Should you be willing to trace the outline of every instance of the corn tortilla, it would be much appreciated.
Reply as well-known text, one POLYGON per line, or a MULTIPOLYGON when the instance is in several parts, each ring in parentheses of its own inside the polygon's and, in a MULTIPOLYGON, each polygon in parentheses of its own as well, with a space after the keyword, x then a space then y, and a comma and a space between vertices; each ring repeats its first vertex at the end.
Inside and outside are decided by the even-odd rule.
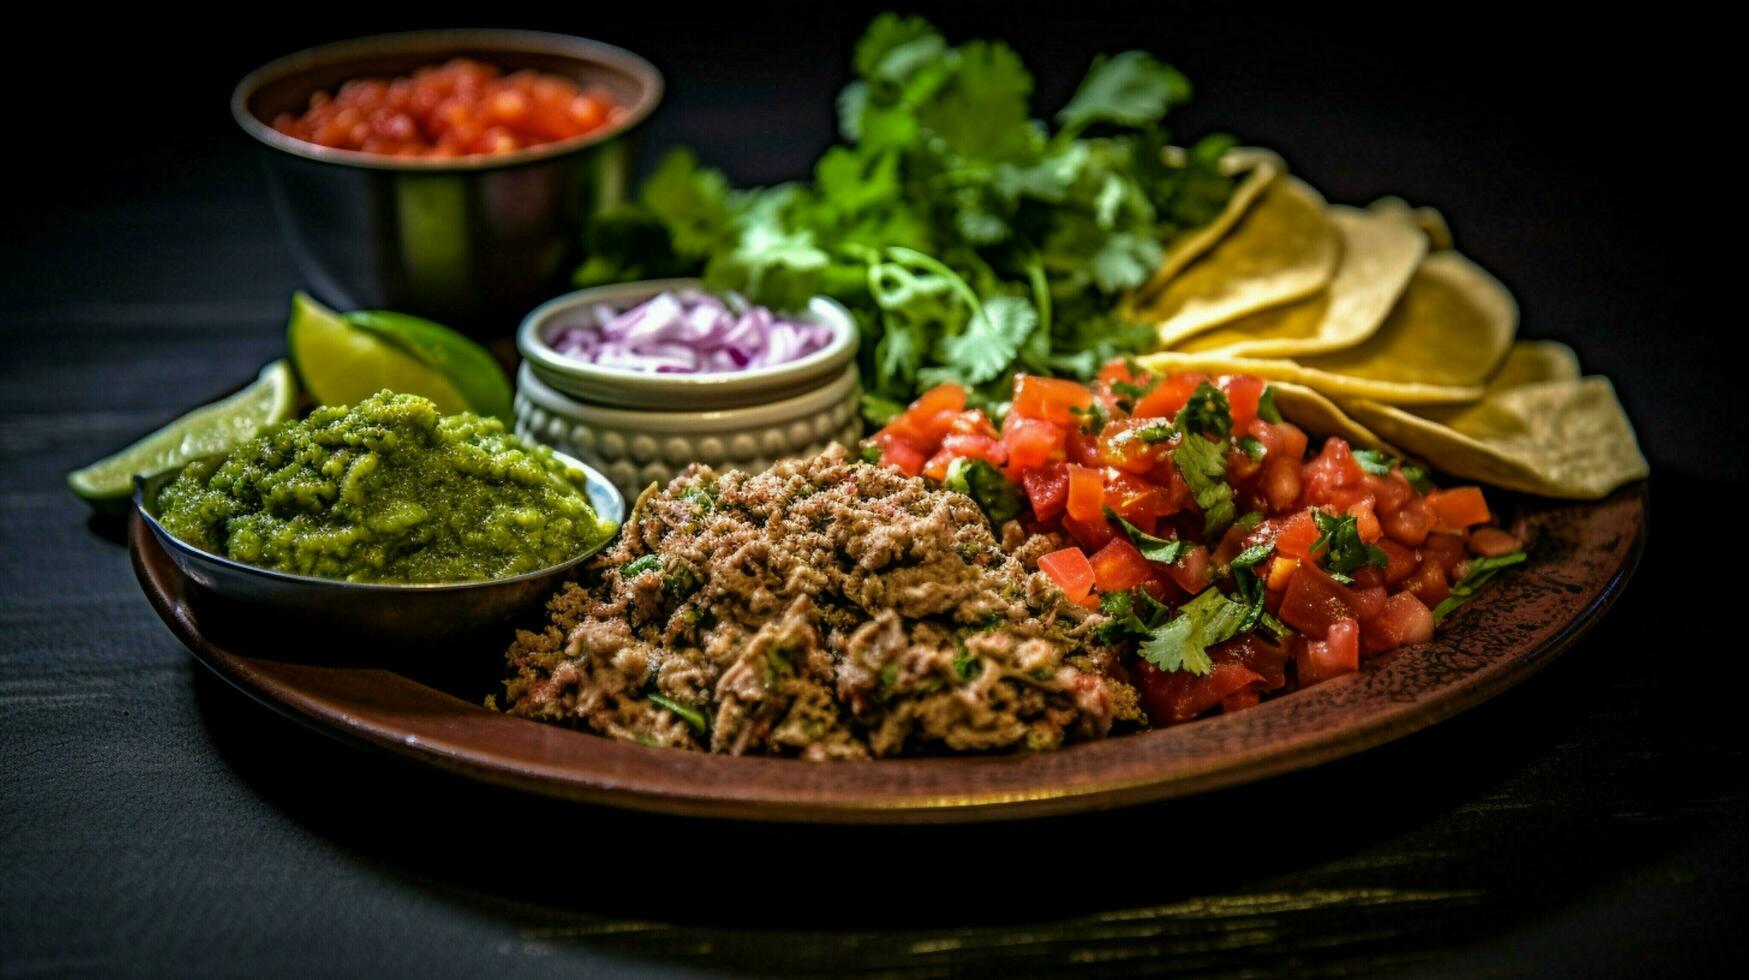
POLYGON ((1162 346, 1171 347, 1188 337, 1243 316, 1313 295, 1329 282, 1342 253, 1340 238, 1324 214, 1324 202, 1317 192, 1298 179, 1283 175, 1270 183, 1256 202, 1225 238, 1175 276, 1135 311, 1136 318, 1155 325, 1162 346))
POLYGON ((1427 238, 1407 212, 1374 212, 1341 206, 1329 208, 1328 216, 1343 240, 1341 260, 1328 286, 1313 297, 1235 320, 1188 339, 1176 349, 1192 352, 1214 352, 1237 357, 1293 357, 1347 349, 1363 342, 1379 329, 1405 290, 1427 251, 1427 238))
POLYGON ((1269 185, 1286 171, 1280 157, 1268 150, 1241 147, 1231 150, 1221 158, 1222 169, 1232 176, 1240 177, 1220 215, 1206 225, 1180 236, 1168 246, 1162 263, 1149 280, 1137 292, 1137 296, 1145 297, 1157 291, 1193 261, 1205 253, 1228 233, 1269 185))

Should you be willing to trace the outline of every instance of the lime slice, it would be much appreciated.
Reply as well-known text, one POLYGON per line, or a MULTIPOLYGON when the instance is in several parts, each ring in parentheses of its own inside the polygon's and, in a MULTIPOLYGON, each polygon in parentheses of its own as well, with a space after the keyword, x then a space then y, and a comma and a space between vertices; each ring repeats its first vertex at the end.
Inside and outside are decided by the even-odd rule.
POLYGON ((417 316, 387 311, 358 311, 343 315, 348 324, 388 341, 444 375, 459 392, 472 411, 482 415, 494 415, 508 422, 512 421, 512 390, 505 375, 492 355, 484 348, 451 329, 417 316))
POLYGON ((100 509, 114 512, 131 494, 133 476, 151 477, 177 468, 194 459, 226 452, 294 414, 298 388, 291 367, 285 360, 277 360, 264 367, 257 380, 235 394, 217 402, 193 410, 115 454, 68 475, 70 489, 100 509))
POLYGON ((321 305, 302 291, 293 295, 293 307, 287 330, 288 347, 299 376, 316 402, 333 405, 351 405, 383 389, 430 398, 445 415, 466 410, 509 418, 509 385, 489 354, 464 337, 437 324, 404 315, 373 312, 343 316, 321 305))

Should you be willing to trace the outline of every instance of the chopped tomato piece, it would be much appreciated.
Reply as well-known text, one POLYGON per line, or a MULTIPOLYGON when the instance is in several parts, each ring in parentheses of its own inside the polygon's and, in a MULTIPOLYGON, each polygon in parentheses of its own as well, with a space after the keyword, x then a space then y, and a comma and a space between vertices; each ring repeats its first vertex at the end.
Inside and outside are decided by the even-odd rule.
POLYGON ((1376 617, 1383 609, 1387 600, 1387 591, 1383 585, 1363 586, 1358 580, 1355 585, 1349 589, 1349 596, 1357 619, 1364 624, 1376 617))
POLYGON ((1499 557, 1519 551, 1523 549, 1523 543, 1518 537, 1497 528, 1483 527, 1474 530, 1468 538, 1467 547, 1470 553, 1482 557, 1499 557))
POLYGON ((1118 534, 1109 521, 1102 516, 1095 520, 1081 520, 1066 513, 1061 520, 1062 527, 1078 542, 1090 551, 1095 551, 1103 547, 1118 534))
POLYGON ((1447 575, 1437 556, 1425 554, 1416 571, 1403 584, 1403 590, 1414 595, 1429 607, 1435 606, 1449 595, 1450 590, 1447 575))
POLYGON ((1101 459, 1096 437, 1077 426, 1065 430, 1064 454, 1067 460, 1072 463, 1084 466, 1098 468, 1104 465, 1101 459))
POLYGON ((909 476, 917 476, 923 469, 928 456, 902 437, 884 428, 871 436, 869 441, 880 449, 882 463, 896 467, 909 476))
POLYGON ((1095 577, 1095 586, 1099 591, 1108 593, 1126 591, 1135 587, 1152 576, 1152 567, 1136 547, 1126 538, 1114 537, 1090 559, 1095 577))
POLYGON ((1362 625, 1361 644, 1363 656, 1374 656, 1403 645, 1424 642, 1432 638, 1434 630, 1433 616, 1429 608, 1410 592, 1400 592, 1389 597, 1378 615, 1362 625))
POLYGON ((1231 713, 1253 707, 1260 703, 1261 695, 1258 685, 1253 684, 1245 687, 1222 699, 1221 704, 1222 714, 1231 713))
POLYGON ((1347 441, 1338 437, 1329 437, 1319 455, 1304 465, 1302 499, 1309 504, 1332 504, 1334 492, 1341 488, 1361 484, 1365 474, 1354 457, 1347 441))
POLYGON ((1351 591, 1314 565, 1302 563, 1294 572, 1288 584, 1278 615, 1284 623, 1311 636, 1322 636, 1336 621, 1356 619, 1357 602, 1351 591))
POLYGON ((1200 372, 1168 375, 1151 391, 1137 401, 1131 414, 1137 418, 1172 418, 1183 408, 1199 385, 1213 380, 1207 375, 1200 372))
POLYGON ((1281 454, 1296 460, 1302 459, 1308 445, 1309 439, 1306 433, 1293 424, 1285 422, 1275 423, 1274 427, 1281 441, 1281 454))
POLYGON ((1161 425, 1160 420, 1131 418, 1115 420, 1105 425, 1097 438, 1099 456, 1103 464, 1139 474, 1145 474, 1170 456, 1171 445, 1163 439, 1151 443, 1137 432, 1161 425))
POLYGON ((1300 563, 1298 559, 1276 556, 1271 561, 1266 583, 1267 589, 1272 592, 1281 592, 1286 589, 1293 573, 1298 568, 1300 563))
POLYGON ((1095 583, 1094 570, 1086 555, 1080 548, 1070 547, 1044 555, 1038 561, 1038 567, 1073 601, 1078 602, 1089 594, 1095 583))
POLYGON ((1267 457, 1262 467, 1258 481, 1258 488, 1271 513, 1283 513, 1290 510, 1300 495, 1302 487, 1301 466, 1298 458, 1285 455, 1267 457))
POLYGON ((1081 521, 1103 520, 1105 501, 1103 474, 1097 469, 1071 464, 1068 468, 1069 481, 1066 508, 1069 516, 1081 521))
POLYGON ((1105 474, 1104 495, 1105 504, 1125 519, 1135 523, 1150 522, 1177 512, 1181 509, 1168 489, 1141 477, 1117 470, 1108 470, 1105 474))
POLYGON ((956 456, 945 448, 939 451, 926 462, 921 473, 927 478, 937 482, 945 480, 947 472, 956 456))
POLYGON ((1021 478, 1022 485, 1029 498, 1035 517, 1041 521, 1053 518, 1063 511, 1067 500, 1069 480, 1066 463, 1057 462, 1045 466, 1025 470, 1021 478))
POLYGON ((1425 497, 1435 512, 1442 527, 1460 529, 1490 521, 1491 517, 1480 487, 1464 486, 1443 490, 1434 490, 1425 497))
POLYGON ((1013 402, 1011 411, 1024 417, 1047 420, 1062 425, 1074 425, 1077 421, 1071 409, 1086 409, 1093 404, 1093 394, 1087 387, 1075 381, 1022 374, 1016 376, 1013 402))
POLYGON ((1306 686, 1359 670, 1359 626, 1353 619, 1343 619, 1332 623, 1323 640, 1310 640, 1296 646, 1295 661, 1300 684, 1306 686))
POLYGON ((941 441, 942 450, 960 458, 982 459, 998 467, 1004 466, 1007 462, 1008 456, 1006 447, 994 437, 980 433, 966 433, 951 431, 941 441))
POLYGON ((1203 545, 1194 545, 1186 550, 1178 561, 1164 567, 1169 578, 1187 593, 1194 594, 1201 592, 1209 585, 1211 578, 1211 565, 1208 551, 1203 545))
POLYGON ((1375 513, 1373 501, 1369 498, 1354 502, 1346 508, 1346 514, 1355 517, 1358 536, 1364 543, 1376 543, 1383 535, 1381 524, 1375 513))
POLYGON ((1248 375, 1230 375, 1222 378, 1220 384, 1226 393, 1235 430, 1244 430, 1252 420, 1257 418, 1258 406, 1265 384, 1262 379, 1248 375))
POLYGON ((1275 548, 1278 554, 1290 558, 1310 560, 1312 547, 1320 536, 1318 529, 1310 511, 1302 510, 1280 524, 1280 528, 1275 538, 1275 548))
POLYGON ((1381 527, 1389 538, 1401 544, 1412 547, 1420 546, 1427 538, 1435 523, 1435 515, 1431 507, 1424 498, 1415 497, 1409 500, 1396 510, 1385 514, 1381 520, 1381 527))
POLYGON ((1217 663, 1210 674, 1202 676, 1183 671, 1163 672, 1146 661, 1139 663, 1133 677, 1137 684, 1143 706, 1153 724, 1162 727, 1192 719, 1221 703, 1223 699, 1247 687, 1260 683, 1261 679, 1255 672, 1236 662, 1217 663))
POLYGON ((1388 561, 1383 570, 1385 585, 1396 586, 1410 576, 1416 569, 1419 559, 1415 551, 1388 538, 1377 541, 1378 547, 1385 552, 1388 561))
POLYGON ((1003 424, 1002 438, 1011 466, 1026 469, 1042 466, 1064 458, 1065 432, 1062 427, 1046 421, 1010 414, 1003 424))
POLYGON ((1456 566, 1466 558, 1466 550, 1464 539, 1458 535, 1437 533, 1429 535, 1423 546, 1424 559, 1435 560, 1449 577, 1456 566))
POLYGON ((1246 633, 1228 641, 1210 651, 1211 658, 1218 663, 1229 659, 1246 667, 1259 675, 1266 690, 1273 690, 1286 684, 1285 665, 1290 657, 1290 651, 1284 647, 1270 643, 1256 633, 1246 633))

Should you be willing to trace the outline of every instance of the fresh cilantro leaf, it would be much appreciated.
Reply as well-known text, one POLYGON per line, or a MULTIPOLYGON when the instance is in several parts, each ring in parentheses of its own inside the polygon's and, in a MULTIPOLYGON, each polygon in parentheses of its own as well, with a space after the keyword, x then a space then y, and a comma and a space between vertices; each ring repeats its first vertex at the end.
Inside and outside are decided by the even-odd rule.
POLYGON ((946 42, 929 22, 920 17, 908 17, 889 12, 880 15, 873 20, 854 50, 854 66, 857 73, 865 78, 902 82, 914 72, 920 64, 939 57, 946 50, 946 42))
POLYGON ((1157 239, 1128 232, 1115 232, 1106 237, 1098 249, 1089 259, 1088 267, 1095 283, 1104 293, 1115 293, 1142 285, 1159 266, 1164 254, 1162 246, 1157 239))
POLYGON ((1246 632, 1261 628, 1280 638, 1289 632, 1288 628, 1266 609, 1266 589, 1261 579, 1249 568, 1235 568, 1234 575, 1236 588, 1248 610, 1238 632, 1246 632))
POLYGON ((1230 563, 1230 567, 1237 569, 1253 567, 1270 557, 1273 550, 1273 543, 1266 542, 1253 545, 1245 549, 1235 556, 1230 563))
POLYGON ((1171 425, 1164 423, 1155 423, 1135 429, 1130 430, 1137 437, 1148 443, 1156 443, 1170 440, 1176 432, 1171 425))
POLYGON ((1239 449, 1253 462, 1261 462, 1267 454, 1267 449, 1260 441, 1253 437, 1247 436, 1240 439, 1237 444, 1239 449))
POLYGON ((709 726, 704 712, 697 708, 669 698, 657 693, 652 693, 646 696, 648 701, 678 716, 699 734, 706 733, 709 726))
POLYGON ((1361 449, 1353 451, 1352 455, 1360 467, 1366 472, 1373 475, 1382 476, 1388 475, 1396 461, 1394 457, 1381 451, 1361 449))
POLYGON ((932 98, 917 108, 917 118, 924 127, 945 142, 952 151, 965 158, 988 160, 1022 160, 1035 137, 1028 123, 1028 102, 1034 81, 1014 51, 1002 42, 972 41, 957 48, 957 63, 951 77, 932 98))
POLYGON ((1073 407, 1069 409, 1070 414, 1080 420, 1079 424, 1081 429, 1088 434, 1097 436, 1102 432, 1109 419, 1105 408, 1096 401, 1085 407, 1073 407))
POLYGON ((984 459, 956 458, 950 465, 943 485, 948 489, 963 493, 972 498, 984 512, 994 526, 1000 527, 1004 522, 1016 518, 1025 510, 1026 500, 1022 492, 997 469, 984 459))
POLYGON ((1388 556, 1380 547, 1363 542, 1359 535, 1357 518, 1352 515, 1331 515, 1314 508, 1312 514, 1315 525, 1320 534, 1309 549, 1310 555, 1325 553, 1326 569, 1333 577, 1344 576, 1364 566, 1385 566, 1388 562, 1388 556))
POLYGON ((1194 434, 1225 440, 1231 434, 1232 420, 1229 402, 1224 391, 1207 381, 1200 383, 1175 419, 1176 428, 1188 436, 1194 434))
POLYGON ((1500 570, 1525 562, 1529 556, 1521 551, 1493 558, 1478 558, 1467 562, 1465 575, 1452 586, 1450 594, 1433 609, 1433 616, 1436 623, 1441 621, 1496 575, 1500 570))
POLYGON ((1400 471, 1408 481, 1419 493, 1425 494, 1434 490, 1434 485, 1426 469, 1412 464, 1403 463, 1399 466, 1400 471))
POLYGON ((1117 522, 1146 559, 1160 563, 1171 564, 1178 562, 1189 548, 1189 542, 1177 539, 1165 539, 1145 532, 1107 507, 1106 515, 1117 522))
POLYGON ((1246 513, 1235 521, 1235 526, 1244 532, 1249 532, 1263 523, 1265 516, 1261 511, 1254 510, 1246 513))
POLYGON ((669 153, 645 182, 639 194, 640 201, 666 225, 674 251, 686 258, 704 258, 724 243, 733 229, 734 213, 729 203, 730 188, 722 172, 701 167, 693 153, 683 148, 669 153))
POLYGON ((1246 605, 1232 601, 1212 587, 1180 606, 1176 616, 1157 629, 1138 647, 1138 654, 1163 671, 1184 671, 1206 676, 1214 668, 1206 649, 1233 637, 1245 622, 1249 611, 1246 605))
POLYGON ((966 383, 976 385, 997 377, 1007 368, 1026 339, 1038 324, 1038 314, 1026 299, 1004 295, 984 301, 979 310, 970 317, 964 330, 946 339, 942 346, 946 361, 966 383))
MULTIPOLYGON (((1173 460, 1203 513, 1206 536, 1212 539, 1222 533, 1236 516, 1232 487, 1225 482, 1226 456, 1223 446, 1188 432, 1172 453, 1173 460)), ((1184 415, 1181 411, 1179 424, 1182 428, 1184 415)))
POLYGON ((1282 422, 1282 418, 1275 401, 1275 389, 1271 386, 1266 386, 1260 397, 1257 410, 1258 415, 1263 421, 1273 424, 1278 424, 1282 422))
POLYGON ((1095 122, 1134 127, 1158 122, 1172 105, 1187 102, 1191 94, 1188 80, 1180 73, 1143 52, 1129 51, 1110 58, 1097 58, 1071 100, 1059 113, 1057 119, 1067 132, 1077 132, 1095 122))

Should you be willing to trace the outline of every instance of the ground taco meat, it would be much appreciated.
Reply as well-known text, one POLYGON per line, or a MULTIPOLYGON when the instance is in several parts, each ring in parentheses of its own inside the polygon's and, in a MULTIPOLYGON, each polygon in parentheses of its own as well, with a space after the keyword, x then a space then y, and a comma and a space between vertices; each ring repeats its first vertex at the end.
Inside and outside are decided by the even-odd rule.
POLYGON ((1094 642, 1089 611, 1068 602, 1049 581, 1003 550, 974 501, 833 450, 814 459, 785 462, 758 476, 694 467, 667 487, 640 500, 619 542, 551 601, 552 622, 543 633, 521 633, 508 652, 507 708, 511 713, 652 744, 716 751, 849 758, 923 752, 1053 748, 1068 740, 1102 738, 1117 724, 1141 720, 1134 689, 1114 676, 1117 652, 1094 642))

